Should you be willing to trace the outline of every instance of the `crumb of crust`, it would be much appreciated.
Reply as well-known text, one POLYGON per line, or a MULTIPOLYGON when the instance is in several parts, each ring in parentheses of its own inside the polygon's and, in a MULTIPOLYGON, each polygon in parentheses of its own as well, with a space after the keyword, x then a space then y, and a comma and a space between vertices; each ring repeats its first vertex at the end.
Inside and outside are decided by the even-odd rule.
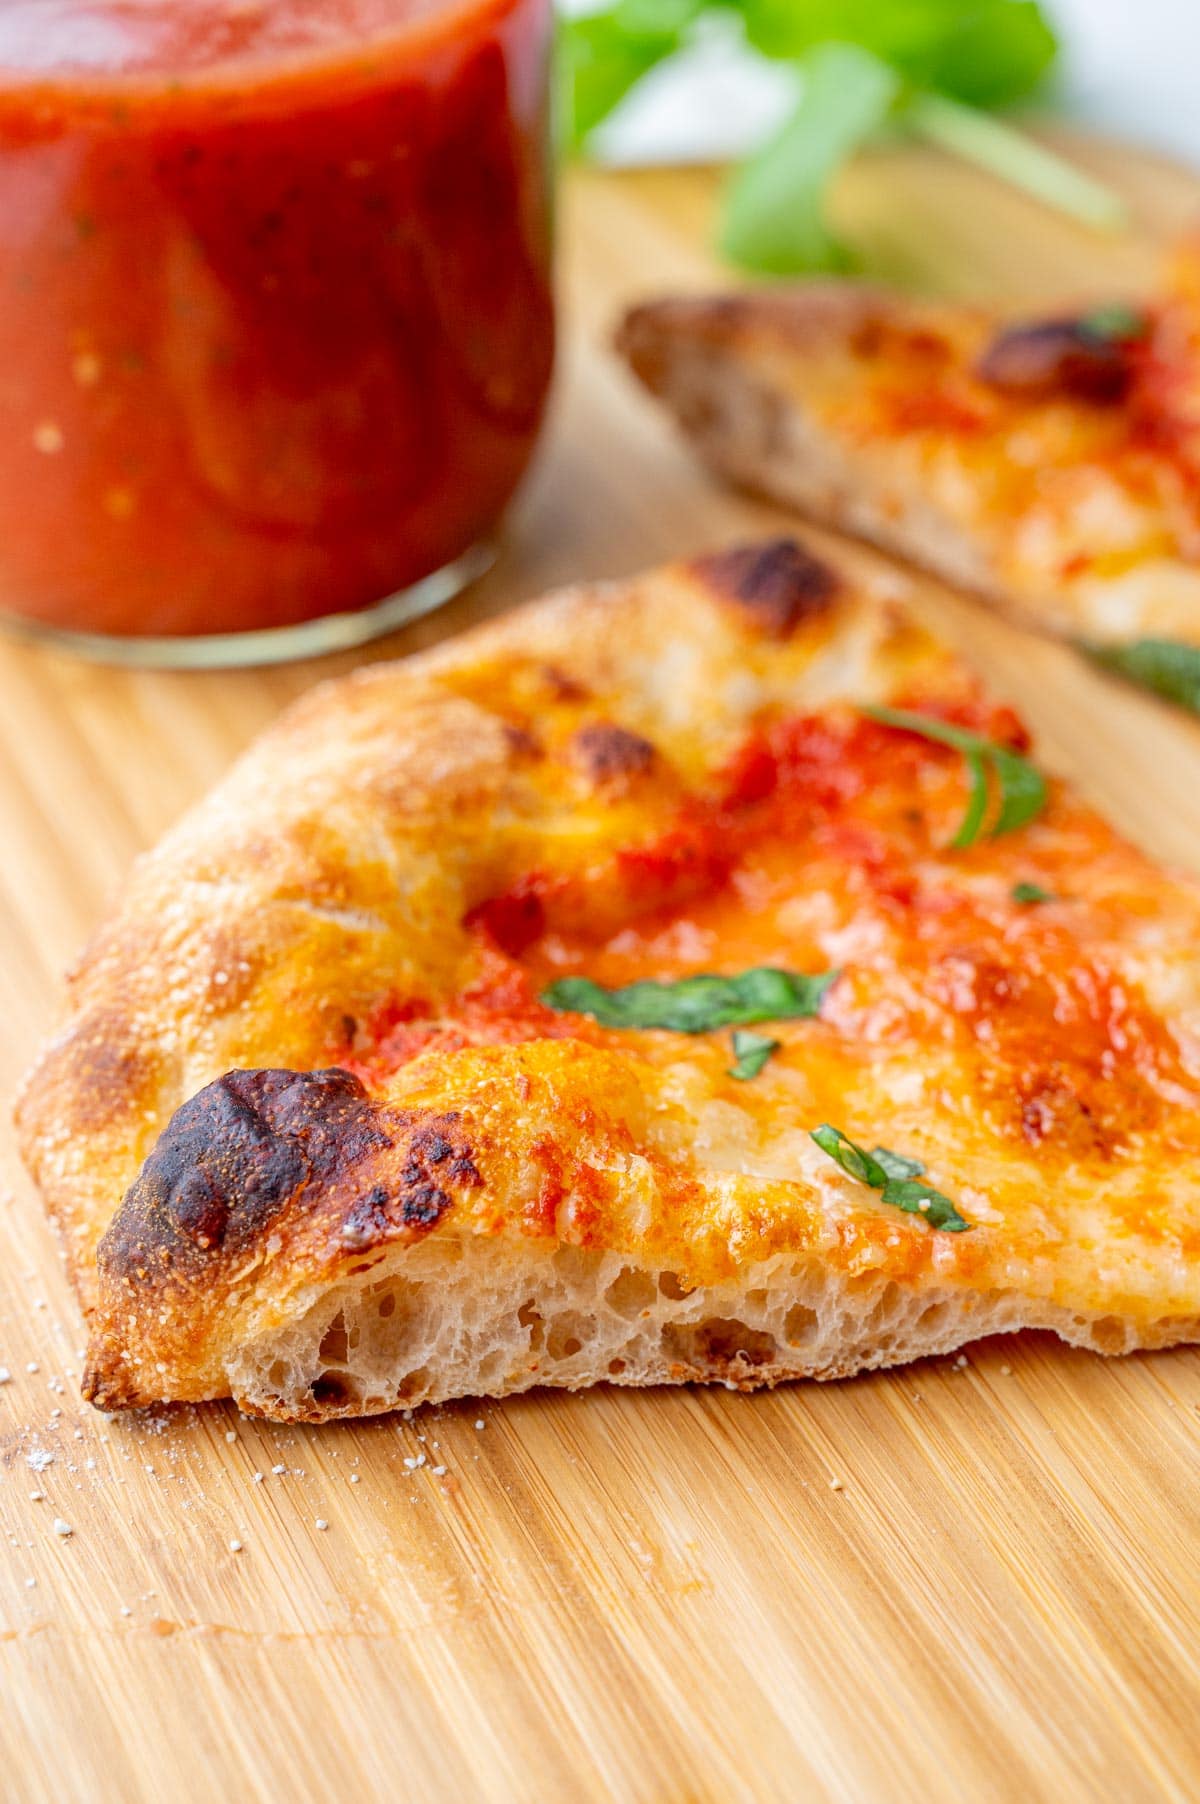
POLYGON ((841 1478, 834 1477, 829 1480, 829 1489, 840 1492, 845 1489, 844 1482, 841 1478))

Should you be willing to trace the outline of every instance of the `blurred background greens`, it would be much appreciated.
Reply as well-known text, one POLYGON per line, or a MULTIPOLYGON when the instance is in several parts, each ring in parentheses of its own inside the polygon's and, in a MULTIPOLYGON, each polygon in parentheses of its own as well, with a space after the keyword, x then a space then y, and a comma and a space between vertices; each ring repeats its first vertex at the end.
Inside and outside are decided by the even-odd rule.
POLYGON ((564 0, 563 64, 568 135, 576 153, 626 161, 742 155, 726 189, 720 247, 730 261, 761 273, 784 274, 846 268, 855 259, 829 227, 825 199, 840 164, 866 143, 907 135, 935 143, 1098 232, 1117 229, 1125 222, 1120 200, 1071 161, 1030 134, 1026 120, 1063 108, 1114 129, 1140 131, 1135 98, 1151 103, 1143 116, 1160 142, 1175 115, 1184 125, 1181 148, 1191 149, 1186 124, 1198 114, 1185 88, 1200 52, 1200 4, 1192 0, 931 0, 607 0, 564 0))

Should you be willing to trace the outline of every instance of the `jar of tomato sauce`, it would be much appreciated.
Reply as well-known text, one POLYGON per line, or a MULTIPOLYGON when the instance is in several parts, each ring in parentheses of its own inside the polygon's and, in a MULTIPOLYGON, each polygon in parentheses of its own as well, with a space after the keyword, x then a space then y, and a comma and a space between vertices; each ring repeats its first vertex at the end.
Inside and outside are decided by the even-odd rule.
POLYGON ((195 664, 274 658, 357 641, 441 602, 484 564, 489 538, 528 463, 541 421, 553 363, 548 118, 551 0, 4 0, 0 7, 0 614, 108 656, 195 664))

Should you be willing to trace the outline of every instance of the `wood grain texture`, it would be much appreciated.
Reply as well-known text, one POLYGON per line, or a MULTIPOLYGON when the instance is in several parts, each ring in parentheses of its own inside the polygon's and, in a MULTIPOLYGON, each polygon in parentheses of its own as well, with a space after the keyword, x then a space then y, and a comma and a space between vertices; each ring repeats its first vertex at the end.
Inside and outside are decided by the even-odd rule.
MULTIPOLYGON (((48 1233, 5 1144, 9 1196, 0 1219, 0 1518, 7 1532, 0 1612, 0 1785, 15 1800, 385 1799, 717 1804, 728 1800, 1188 1799, 1200 1791, 1200 1355, 1188 1351, 1109 1364, 1033 1336, 887 1375, 748 1398, 715 1391, 540 1397, 312 1431, 265 1427, 218 1408, 141 1421, 105 1420, 78 1403, 80 1326, 48 1233)), ((105 908, 130 861, 318 669, 198 676, 97 671, 38 648, 0 645, 0 995, 6 1092, 54 1014, 61 970, 105 908)), ((653 288, 697 288, 719 278, 704 248, 715 188, 703 174, 574 178, 565 215, 564 276, 572 323, 554 427, 498 570, 467 599, 379 650, 406 651, 562 579, 612 573, 779 525, 779 516, 712 489, 606 352, 618 305, 653 288)), ((1200 205, 1198 185, 1165 166, 1104 147, 1091 160, 1130 195, 1137 230, 1111 245, 1075 233, 981 179, 921 153, 860 162, 839 192, 840 213, 884 273, 949 294, 1000 295, 1017 305, 1068 292, 1135 292, 1150 279, 1161 242, 1200 205)), ((1200 872, 1200 728, 930 586, 921 605, 1034 720, 1045 754, 1148 849, 1200 872)))

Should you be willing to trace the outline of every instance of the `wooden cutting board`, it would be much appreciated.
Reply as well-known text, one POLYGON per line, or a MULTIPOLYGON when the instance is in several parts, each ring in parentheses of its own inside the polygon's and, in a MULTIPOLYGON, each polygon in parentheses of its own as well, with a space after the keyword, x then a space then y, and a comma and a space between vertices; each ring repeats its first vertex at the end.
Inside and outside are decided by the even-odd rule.
MULTIPOLYGON (((6 1533, 0 1640, 0 1788, 9 1799, 590 1801, 1160 1799, 1200 1794, 1200 1355, 1187 1351, 1108 1364, 1039 1336, 980 1344, 968 1359, 746 1399, 720 1390, 539 1396, 312 1431, 245 1422, 229 1406, 135 1420, 105 1419, 79 1403, 80 1323, 51 1238, 6 1146, 11 1191, 0 1218, 0 1516, 6 1533)), ((54 1015, 61 969, 108 904, 129 863, 293 694, 331 667, 195 676, 112 672, 11 643, 0 647, 0 976, 6 1093, 54 1015)), ((717 279, 705 248, 715 187, 704 174, 574 178, 566 197, 564 277, 570 327, 554 426, 497 571, 470 598, 382 649, 402 653, 562 579, 613 573, 780 524, 779 516, 718 493, 701 477, 605 350, 606 331, 626 296, 717 279)), ((1094 147, 1088 159, 1130 196, 1136 229, 1110 244, 1071 230, 980 178, 915 152, 859 164, 839 193, 839 214, 885 273, 935 290, 1035 302, 1067 293, 1133 293, 1150 278, 1162 241, 1200 208, 1200 185, 1157 163, 1094 147)), ((1200 872, 1200 728, 927 585, 920 604, 1033 719, 1047 764, 1069 773, 1142 844, 1200 872)))

